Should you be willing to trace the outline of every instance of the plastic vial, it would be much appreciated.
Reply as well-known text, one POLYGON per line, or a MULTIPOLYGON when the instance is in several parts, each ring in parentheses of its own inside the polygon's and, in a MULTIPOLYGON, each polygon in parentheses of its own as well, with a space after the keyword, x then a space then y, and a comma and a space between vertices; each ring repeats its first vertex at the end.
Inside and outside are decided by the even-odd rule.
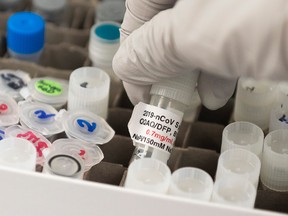
POLYGON ((263 80, 261 81, 257 81, 253 79, 241 77, 238 82, 235 101, 234 114, 234 121, 248 121, 257 125, 263 130, 267 130, 269 126, 270 112, 275 101, 276 95, 276 83, 271 82, 263 80))
POLYGON ((92 62, 94 67, 97 67, 103 69, 111 77, 111 81, 120 82, 119 78, 115 75, 112 66, 112 61, 115 54, 119 47, 120 43, 120 34, 119 30, 120 28, 120 24, 115 22, 102 22, 92 26, 90 31, 89 48, 89 57, 92 62))
POLYGON ((259 180, 261 163, 259 158, 256 154, 245 149, 235 148, 237 149, 230 149, 220 154, 220 156, 218 160, 216 176, 215 178, 217 182, 220 178, 224 178, 228 175, 233 175, 237 177, 243 177, 249 179, 250 181, 255 187, 257 190, 259 180))
POLYGON ((195 71, 181 75, 172 79, 157 83, 152 85, 150 93, 151 94, 150 105, 142 103, 137 104, 134 109, 128 125, 129 132, 134 144, 135 149, 131 159, 131 162, 136 159, 145 158, 154 158, 162 161, 166 163, 170 156, 183 116, 184 111, 190 106, 192 99, 198 76, 198 72, 195 71))
POLYGON ((230 149, 240 148, 248 150, 254 153, 260 158, 261 158, 264 140, 264 135, 263 131, 260 127, 253 123, 245 121, 239 121, 231 123, 225 127, 222 133, 221 153, 222 153, 227 150, 230 149))
POLYGON ((127 174, 124 186, 131 189, 163 194, 166 194, 168 190, 171 177, 171 172, 168 166, 164 163, 158 160, 150 158, 146 158, 144 159, 135 161, 129 165, 127 174))
POLYGON ((110 78, 108 74, 100 68, 92 67, 83 67, 75 70, 71 73, 69 81, 68 102, 68 111, 87 110, 92 112, 100 116, 105 119, 107 119, 108 111, 109 96, 110 84, 110 78))
POLYGON ((184 197, 186 198, 199 200, 206 201, 210 201, 213 189, 213 185, 214 183, 212 178, 208 173, 201 169, 193 167, 183 167, 179 169, 178 169, 172 173, 168 194, 175 196, 184 197))
POLYGON ((46 21, 55 23, 56 24, 60 24, 62 23, 65 12, 65 10, 67 6, 67 0, 33 0, 32 3, 32 7, 33 11, 37 13, 43 17, 46 21))
POLYGON ((287 141, 288 137, 288 129, 278 129, 268 133, 264 140, 264 144, 262 162, 260 177, 264 187, 264 189, 268 189, 281 192, 288 192, 288 165, 287 167, 288 161, 288 145, 287 141))
POLYGON ((38 62, 42 52, 44 46, 45 36, 45 22, 42 17, 34 13, 30 12, 17 12, 10 16, 7 23, 7 43, 8 53, 10 57, 22 60, 33 62, 38 62))
POLYGON ((126 8, 125 5, 125 1, 123 0, 105 0, 98 3, 96 10, 95 23, 107 21, 113 21, 115 22, 122 23, 124 16, 126 8))

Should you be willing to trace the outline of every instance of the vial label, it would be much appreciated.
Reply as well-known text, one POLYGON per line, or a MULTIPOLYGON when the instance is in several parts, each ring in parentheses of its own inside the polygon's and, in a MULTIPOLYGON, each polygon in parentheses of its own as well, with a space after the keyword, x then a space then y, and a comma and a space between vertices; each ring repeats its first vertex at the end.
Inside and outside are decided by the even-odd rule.
POLYGON ((182 121, 183 113, 179 112, 178 114, 172 112, 158 107, 146 104, 140 102, 140 103, 135 106, 132 115, 128 124, 129 133, 133 141, 146 145, 171 153, 180 125, 182 121))
POLYGON ((76 121, 78 126, 82 129, 80 130, 84 132, 88 132, 90 133, 94 132, 97 126, 98 125, 94 122, 90 122, 84 119, 77 119, 76 121))
POLYGON ((5 137, 5 132, 2 130, 0 130, 0 140, 4 139, 5 137))
POLYGON ((8 112, 8 105, 4 103, 3 103, 1 104, 0 105, 0 114, 4 114, 8 112))
POLYGON ((5 74, 1 74, 1 77, 3 81, 4 81, 6 85, 15 90, 21 89, 22 88, 26 85, 22 78, 19 77, 13 74, 9 73, 5 74))
POLYGON ((21 134, 17 134, 16 137, 21 138, 23 138, 33 143, 36 148, 38 156, 38 157, 42 157, 43 155, 43 149, 50 147, 48 145, 45 141, 41 140, 41 137, 37 137, 32 131, 28 131, 25 133, 21 134))
POLYGON ((61 85, 58 83, 54 81, 50 80, 40 80, 36 82, 35 83, 35 89, 39 92, 46 95, 52 96, 56 96, 61 94, 63 90, 61 85))
POLYGON ((43 110, 37 110, 33 113, 40 119, 47 119, 57 116, 54 114, 48 114, 43 110))

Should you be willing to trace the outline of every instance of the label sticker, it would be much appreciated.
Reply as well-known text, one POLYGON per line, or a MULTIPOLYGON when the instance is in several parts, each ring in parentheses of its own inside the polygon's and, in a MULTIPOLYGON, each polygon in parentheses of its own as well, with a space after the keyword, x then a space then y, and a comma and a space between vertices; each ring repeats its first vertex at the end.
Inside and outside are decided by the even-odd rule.
POLYGON ((15 90, 21 89, 22 87, 26 86, 26 85, 22 78, 19 77, 13 74, 9 73, 5 74, 1 74, 1 75, 2 80, 6 83, 6 85, 15 90))
POLYGON ((128 127, 131 138, 134 141, 146 145, 171 153, 181 122, 182 122, 183 115, 182 111, 177 114, 167 110, 161 108, 146 104, 140 102, 140 103, 135 106, 132 115, 128 124, 128 127))
POLYGON ((61 85, 58 83, 54 81, 50 80, 40 80, 36 82, 35 83, 35 89, 39 92, 46 95, 52 96, 56 96, 61 94, 63 90, 61 85))

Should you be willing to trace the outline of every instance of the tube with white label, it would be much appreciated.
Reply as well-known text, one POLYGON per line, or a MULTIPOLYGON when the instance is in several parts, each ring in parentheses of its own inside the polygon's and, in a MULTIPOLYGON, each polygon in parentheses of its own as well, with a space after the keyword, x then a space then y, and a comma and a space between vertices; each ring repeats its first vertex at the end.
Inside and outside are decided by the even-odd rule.
POLYGON ((151 95, 150 104, 145 104, 141 102, 135 106, 130 120, 128 124, 128 129, 134 145, 135 149, 130 162, 134 161, 135 159, 146 158, 154 158, 162 161, 166 163, 170 156, 183 116, 184 111, 190 106, 192 99, 198 76, 198 71, 187 73, 173 79, 163 81, 152 85, 150 93, 151 95))

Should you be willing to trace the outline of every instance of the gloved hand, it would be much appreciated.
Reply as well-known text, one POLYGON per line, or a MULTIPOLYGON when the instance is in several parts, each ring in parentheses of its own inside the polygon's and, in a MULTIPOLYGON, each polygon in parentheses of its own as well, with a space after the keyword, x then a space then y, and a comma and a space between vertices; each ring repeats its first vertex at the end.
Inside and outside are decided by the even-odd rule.
POLYGON ((122 43, 113 60, 113 68, 115 72, 123 82, 128 95, 133 104, 141 101, 148 102, 150 85, 165 79, 170 79, 184 72, 192 72, 200 69, 201 73, 198 80, 198 90, 202 102, 208 109, 216 109, 224 105, 231 96, 235 88, 236 80, 239 76, 249 76, 258 79, 288 79, 286 58, 288 45, 286 41, 288 13, 286 0, 241 0, 205 0, 179 0, 173 8, 175 0, 127 0, 126 4, 127 8, 121 31, 122 43))

